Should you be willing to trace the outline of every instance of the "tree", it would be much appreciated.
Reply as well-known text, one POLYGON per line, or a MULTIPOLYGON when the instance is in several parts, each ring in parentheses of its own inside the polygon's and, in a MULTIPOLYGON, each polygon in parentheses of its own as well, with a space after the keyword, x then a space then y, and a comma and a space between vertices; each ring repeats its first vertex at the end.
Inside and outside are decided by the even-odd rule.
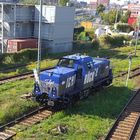
POLYGON ((23 4, 33 4, 31 5, 39 4, 39 0, 20 0, 19 2, 23 4))
POLYGON ((128 10, 121 18, 121 22, 124 23, 128 23, 128 20, 130 16, 131 12, 128 10))
POLYGON ((105 11, 105 6, 102 4, 100 4, 97 8, 97 12, 98 14, 103 13, 104 9, 105 11))
MULTIPOLYGON (((100 14, 102 19, 104 23, 110 24, 110 25, 115 23, 116 18, 117 10, 111 10, 107 13, 102 13, 100 14)), ((121 12, 119 11, 118 10, 117 22, 120 21, 121 16, 121 12)))
POLYGON ((66 4, 70 1, 68 0, 59 0, 59 5, 62 6, 66 6, 66 4))

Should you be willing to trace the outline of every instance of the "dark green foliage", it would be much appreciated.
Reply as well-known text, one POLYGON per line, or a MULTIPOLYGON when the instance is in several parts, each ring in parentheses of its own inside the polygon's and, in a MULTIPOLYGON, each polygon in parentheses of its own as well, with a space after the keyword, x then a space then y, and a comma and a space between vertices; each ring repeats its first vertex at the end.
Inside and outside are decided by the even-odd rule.
POLYGON ((105 6, 102 4, 100 4, 97 8, 97 12, 98 14, 103 13, 104 9, 105 11, 105 6))
POLYGON ((58 2, 60 6, 66 6, 66 4, 70 1, 68 0, 59 0, 58 2))
MULTIPOLYGON (((136 39, 133 39, 132 41, 132 45, 135 45, 136 43, 136 39)), ((137 44, 140 45, 140 40, 139 41, 138 39, 137 44)))
POLYGON ((121 32, 127 32, 128 33, 134 30, 134 28, 128 24, 126 23, 119 23, 116 25, 116 29, 121 32))
POLYGON ((130 39, 130 37, 129 36, 119 35, 109 36, 111 35, 104 35, 100 37, 99 40, 100 45, 102 48, 111 47, 109 48, 114 47, 120 47, 124 45, 123 43, 124 39, 125 41, 129 41, 130 39))

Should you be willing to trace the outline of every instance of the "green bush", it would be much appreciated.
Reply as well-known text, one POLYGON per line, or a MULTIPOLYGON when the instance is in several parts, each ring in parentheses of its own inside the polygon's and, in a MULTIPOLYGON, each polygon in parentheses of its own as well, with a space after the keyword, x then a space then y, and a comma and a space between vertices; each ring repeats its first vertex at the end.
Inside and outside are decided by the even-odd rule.
POLYGON ((119 35, 109 36, 111 35, 104 35, 99 38, 99 43, 102 48, 106 48, 111 47, 109 48, 114 47, 120 47, 124 45, 123 41, 124 43, 124 39, 125 41, 129 41, 131 38, 129 36, 119 35))
POLYGON ((79 36, 79 35, 82 31, 83 33, 85 29, 83 26, 78 27, 74 28, 74 40, 78 40, 79 36))
MULTIPOLYGON (((136 39, 133 39, 132 41, 132 45, 135 45, 136 43, 136 39)), ((140 40, 137 40, 137 45, 140 45, 140 40)))
POLYGON ((97 40, 92 40, 94 41, 77 41, 73 43, 73 50, 82 50, 93 49, 97 50, 99 46, 99 44, 97 40))
POLYGON ((119 23, 117 24, 116 25, 116 29, 121 32, 127 32, 128 33, 134 30, 133 27, 126 23, 119 23))
MULTIPOLYGON (((36 61, 37 59, 37 49, 25 49, 21 51, 16 53, 10 53, 12 54, 8 53, 0 55, 0 68, 2 68, 4 66, 10 67, 8 66, 15 64, 15 65, 22 64, 26 64, 32 61, 36 61)), ((42 59, 46 57, 44 56, 47 56, 47 50, 45 49, 43 49, 41 55, 42 55, 42 59)))

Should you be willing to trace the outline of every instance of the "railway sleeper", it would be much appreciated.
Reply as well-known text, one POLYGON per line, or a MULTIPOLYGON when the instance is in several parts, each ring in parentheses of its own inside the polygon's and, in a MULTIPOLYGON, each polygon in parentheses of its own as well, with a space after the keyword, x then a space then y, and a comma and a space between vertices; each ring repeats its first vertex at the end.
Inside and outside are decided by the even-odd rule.
POLYGON ((23 121, 19 123, 19 125, 30 126, 30 124, 24 121, 23 121))
POLYGON ((131 130, 132 129, 129 130, 119 129, 118 128, 115 132, 127 134, 130 134, 131 130))
POLYGON ((121 136, 119 135, 115 135, 113 134, 111 138, 113 139, 122 140, 128 140, 128 137, 121 136))
POLYGON ((131 131, 131 128, 129 127, 130 128, 124 127, 117 126, 118 131, 119 130, 126 131, 131 131))
POLYGON ((41 113, 44 112, 42 113, 46 113, 50 115, 53 113, 50 111, 46 110, 41 112, 41 113))
POLYGON ((36 122, 40 121, 40 120, 33 117, 32 117, 28 119, 29 121, 36 122))
POLYGON ((11 137, 12 135, 2 132, 0 132, 0 137, 2 137, 6 139, 7 138, 11 137))
POLYGON ((51 115, 49 114, 47 114, 41 113, 39 114, 45 117, 43 118, 47 118, 51 115))
POLYGON ((130 136, 129 135, 122 132, 120 133, 121 132, 116 132, 116 131, 112 134, 119 136, 126 137, 130 136))
POLYGON ((37 115, 33 116, 33 118, 41 120, 43 120, 43 117, 41 117, 37 115))
POLYGON ((131 128, 133 127, 127 124, 121 124, 123 123, 119 124, 118 123, 118 127, 129 128, 133 129, 131 128))
POLYGON ((1 135, 0 136, 0 140, 6 140, 7 138, 5 136, 1 135))
POLYGON ((133 126, 134 124, 135 123, 124 121, 120 121, 119 124, 129 125, 133 126))
POLYGON ((39 114, 47 115, 45 116, 50 116, 51 114, 47 112, 42 112, 39 114))
POLYGON ((38 113, 37 117, 42 117, 40 118, 45 119, 46 117, 46 116, 39 114, 38 113))
POLYGON ((43 118, 42 117, 34 116, 32 118, 37 121, 38 119, 40 122, 43 118))
POLYGON ((35 124, 35 122, 30 120, 25 120, 25 123, 29 123, 30 125, 35 124))
POLYGON ((127 117, 123 120, 130 121, 134 121, 135 122, 137 118, 135 117, 131 118, 133 117, 127 117))
POLYGON ((135 119, 129 119, 131 118, 123 120, 129 123, 135 123, 137 119, 133 120, 135 119))
POLYGON ((7 129, 4 131, 8 134, 12 135, 16 135, 16 132, 13 131, 9 129, 7 129))
POLYGON ((126 119, 132 118, 130 119, 134 120, 139 116, 135 116, 131 115, 132 116, 127 116, 126 119))

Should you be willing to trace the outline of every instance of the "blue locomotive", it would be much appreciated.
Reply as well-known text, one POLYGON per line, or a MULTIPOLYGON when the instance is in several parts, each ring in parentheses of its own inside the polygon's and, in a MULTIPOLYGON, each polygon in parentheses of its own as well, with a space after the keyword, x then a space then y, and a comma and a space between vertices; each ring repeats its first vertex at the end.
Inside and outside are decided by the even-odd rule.
POLYGON ((110 66, 110 62, 108 59, 102 58, 91 58, 93 57, 78 54, 74 54, 74 55, 65 56, 60 59, 59 58, 58 64, 54 67, 50 69, 46 70, 42 72, 38 76, 36 71, 34 71, 35 79, 34 89, 33 94, 37 101, 41 102, 42 103, 46 103, 50 106, 54 106, 58 104, 68 104, 76 100, 86 98, 89 94, 91 89, 95 88, 99 86, 106 86, 112 83, 113 76, 112 74, 112 70, 110 66))

